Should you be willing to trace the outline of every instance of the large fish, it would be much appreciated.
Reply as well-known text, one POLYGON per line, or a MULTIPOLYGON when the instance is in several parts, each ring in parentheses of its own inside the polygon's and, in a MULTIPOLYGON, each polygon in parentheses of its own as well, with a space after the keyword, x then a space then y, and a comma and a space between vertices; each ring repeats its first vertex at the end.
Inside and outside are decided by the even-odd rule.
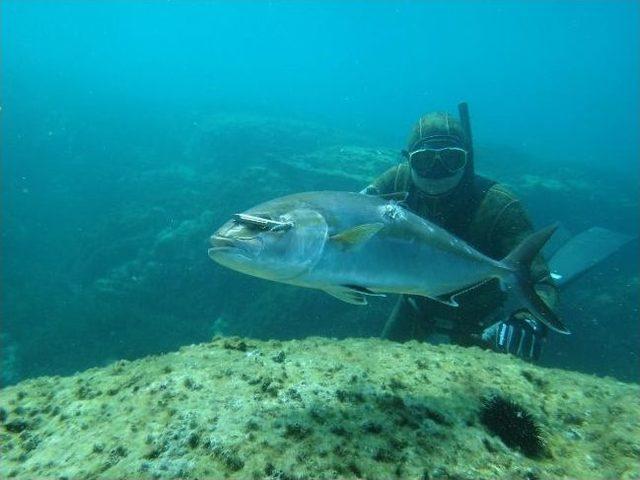
POLYGON ((526 309, 536 318, 558 332, 570 333, 554 313, 536 294, 530 274, 530 263, 555 230, 555 226, 545 228, 529 236, 506 257, 499 261, 486 256, 445 230, 407 210, 399 203, 375 196, 346 192, 325 191, 300 193, 268 201, 235 216, 211 236, 210 258, 222 265, 245 274, 283 283, 322 290, 348 303, 363 305, 367 303, 366 296, 380 296, 388 293, 424 296, 457 307, 456 296, 496 277, 507 294, 505 305, 511 310, 526 309))

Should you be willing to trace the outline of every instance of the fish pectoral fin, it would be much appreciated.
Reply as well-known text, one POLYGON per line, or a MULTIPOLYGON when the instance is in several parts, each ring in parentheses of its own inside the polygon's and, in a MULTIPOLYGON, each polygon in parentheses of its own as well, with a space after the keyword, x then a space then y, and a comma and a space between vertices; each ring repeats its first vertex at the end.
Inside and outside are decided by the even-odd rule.
POLYGON ((368 303, 363 293, 357 290, 352 289, 347 287, 338 286, 324 289, 325 292, 334 297, 347 303, 355 305, 367 305, 368 303))
POLYGON ((474 284, 462 288, 453 292, 433 298, 435 300, 441 303, 454 307, 460 306, 456 299, 460 295, 469 292, 486 283, 495 279, 491 277, 474 284))
POLYGON ((371 238, 384 227, 383 223, 378 222, 378 223, 365 224, 359 225, 339 233, 331 236, 330 240, 337 242, 344 248, 351 248, 363 244, 371 238))

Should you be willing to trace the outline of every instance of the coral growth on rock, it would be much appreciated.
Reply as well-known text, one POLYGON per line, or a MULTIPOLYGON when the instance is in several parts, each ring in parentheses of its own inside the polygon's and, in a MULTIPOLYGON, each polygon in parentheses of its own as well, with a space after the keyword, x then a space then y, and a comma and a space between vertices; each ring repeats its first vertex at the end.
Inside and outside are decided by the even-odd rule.
POLYGON ((471 348, 413 343, 400 344, 374 339, 335 340, 316 338, 285 342, 265 342, 234 337, 217 337, 210 343, 182 348, 179 352, 88 370, 70 377, 45 377, 29 380, 0 391, 0 440, 2 447, 0 477, 5 478, 339 478, 501 478, 505 479, 558 478, 639 478, 637 458, 640 453, 639 386, 564 371, 538 368, 513 358, 471 348), (510 448, 509 436, 501 439, 487 431, 488 408, 518 429, 518 411, 544 429, 547 455, 529 456, 528 447, 510 448), (498 394, 511 400, 496 400, 498 394))

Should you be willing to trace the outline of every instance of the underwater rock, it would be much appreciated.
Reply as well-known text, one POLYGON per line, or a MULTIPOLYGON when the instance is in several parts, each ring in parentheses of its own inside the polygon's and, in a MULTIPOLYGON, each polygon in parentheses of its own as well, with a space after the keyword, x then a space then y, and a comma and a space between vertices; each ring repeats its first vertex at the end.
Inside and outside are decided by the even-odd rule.
POLYGON ((96 368, 68 377, 42 377, 0 390, 0 408, 4 416, 0 432, 3 460, 0 464, 0 477, 26 478, 107 478, 263 478, 266 474, 280 478, 436 478, 446 472, 445 478, 639 478, 637 457, 640 450, 640 388, 636 385, 565 371, 539 368, 513 358, 471 348, 410 342, 401 344, 375 339, 334 340, 321 338, 282 342, 217 337, 210 343, 185 347, 178 352, 96 368), (519 407, 498 409, 501 419, 524 409, 544 434, 546 455, 527 457, 487 430, 486 400, 500 395, 519 407), (80 388, 91 390, 91 395, 77 395, 80 388), (272 361, 285 351, 286 361, 272 361))
POLYGON ((281 172, 285 178, 295 178, 296 184, 301 183, 307 190, 322 189, 341 190, 359 190, 365 187, 385 171, 399 162, 399 156, 397 152, 388 148, 375 148, 352 145, 333 145, 297 155, 292 155, 272 161, 271 165, 274 170, 281 172), (316 184, 304 185, 306 179, 312 180, 316 184))
POLYGON ((229 158, 243 158, 245 165, 259 162, 274 155, 278 156, 304 152, 317 149, 325 145, 347 140, 354 141, 362 140, 355 135, 346 133, 317 123, 281 117, 267 116, 250 113, 235 112, 205 115, 194 123, 190 138, 186 143, 184 156, 203 164, 215 164, 218 170, 220 164, 229 158))
POLYGON ((19 367, 19 357, 18 346, 11 337, 7 333, 3 332, 0 335, 0 344, 2 347, 0 350, 0 363, 2 367, 0 370, 0 386, 3 386, 14 383, 20 378, 19 367))

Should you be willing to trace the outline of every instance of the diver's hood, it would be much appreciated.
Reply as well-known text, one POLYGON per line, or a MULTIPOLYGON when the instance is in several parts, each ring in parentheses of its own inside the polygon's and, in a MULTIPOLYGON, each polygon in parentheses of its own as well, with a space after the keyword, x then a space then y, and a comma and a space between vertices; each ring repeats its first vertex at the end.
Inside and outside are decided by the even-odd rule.
POLYGON ((413 151, 423 146, 428 146, 432 148, 441 148, 447 146, 453 146, 465 149, 467 153, 467 162, 464 169, 451 175, 439 175, 433 178, 422 177, 411 169, 411 179, 418 196, 436 199, 446 198, 457 204, 456 197, 463 196, 473 182, 475 174, 474 163, 473 144, 467 103, 462 103, 458 105, 459 113, 459 120, 445 112, 435 112, 423 115, 413 127, 407 142, 407 151, 413 151))

